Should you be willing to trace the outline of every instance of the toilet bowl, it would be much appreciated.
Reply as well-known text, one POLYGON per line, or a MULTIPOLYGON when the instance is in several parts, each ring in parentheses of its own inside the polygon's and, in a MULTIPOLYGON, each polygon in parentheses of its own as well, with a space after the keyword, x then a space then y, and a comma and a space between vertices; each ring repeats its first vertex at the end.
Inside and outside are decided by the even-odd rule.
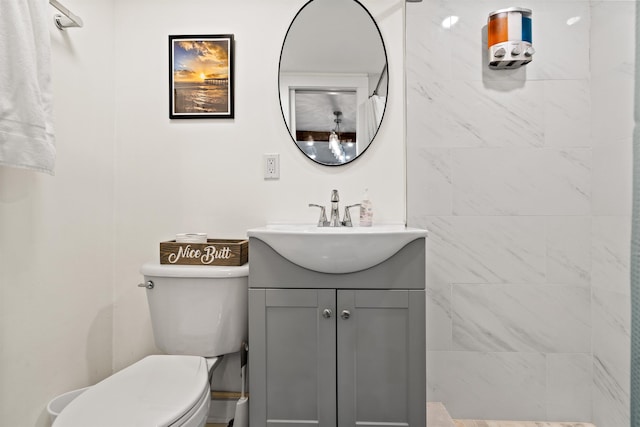
POLYGON ((180 266, 147 263, 141 269, 147 285, 147 294, 156 346, 168 354, 148 356, 85 390, 60 411, 51 427, 132 427, 136 426, 179 427, 202 427, 206 424, 210 403, 209 371, 222 355, 239 351, 243 341, 247 340, 247 313, 248 267, 180 266))
POLYGON ((64 409, 74 400, 81 394, 90 387, 84 387, 84 388, 73 390, 62 394, 57 396, 50 401, 47 406, 47 411, 49 415, 51 424, 52 424, 63 409, 64 409))
POLYGON ((208 414, 210 398, 207 370, 207 364, 204 358, 195 356, 179 356, 160 355, 149 356, 111 376, 86 390, 66 406, 57 417, 53 426, 86 426, 101 427, 126 426, 191 427, 204 425, 208 414))

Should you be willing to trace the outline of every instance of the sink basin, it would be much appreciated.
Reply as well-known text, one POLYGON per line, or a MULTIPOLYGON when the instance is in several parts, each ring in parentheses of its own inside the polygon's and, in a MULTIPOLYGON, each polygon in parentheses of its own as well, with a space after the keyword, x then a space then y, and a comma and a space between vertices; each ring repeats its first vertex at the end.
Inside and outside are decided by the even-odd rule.
POLYGON ((407 244, 416 239, 427 236, 426 230, 405 227, 404 225, 375 225, 371 227, 319 227, 315 225, 299 224, 275 224, 248 230, 248 236, 262 240, 282 256, 292 262, 307 269, 324 273, 349 273, 363 270, 374 266, 384 261, 395 254, 407 244))

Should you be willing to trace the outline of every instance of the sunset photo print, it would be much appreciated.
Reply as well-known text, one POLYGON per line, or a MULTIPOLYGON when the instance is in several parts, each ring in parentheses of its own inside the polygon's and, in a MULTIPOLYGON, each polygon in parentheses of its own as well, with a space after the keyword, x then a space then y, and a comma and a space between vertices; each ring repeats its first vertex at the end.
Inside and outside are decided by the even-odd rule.
POLYGON ((169 36, 170 61, 170 118, 174 119, 183 118, 233 118, 233 35, 214 35, 194 36, 181 35, 177 36, 169 36))

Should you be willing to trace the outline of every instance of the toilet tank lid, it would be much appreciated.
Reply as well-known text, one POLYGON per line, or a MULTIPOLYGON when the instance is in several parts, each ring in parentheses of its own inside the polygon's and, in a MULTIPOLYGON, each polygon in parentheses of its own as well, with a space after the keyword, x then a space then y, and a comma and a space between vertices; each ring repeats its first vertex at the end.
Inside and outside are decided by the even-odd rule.
POLYGON ((161 427, 173 425, 182 417, 193 409, 209 391, 207 362, 203 357, 192 356, 155 355, 149 356, 122 370, 86 390, 69 404, 56 419, 53 425, 57 427, 84 427, 88 426, 101 427, 151 425, 161 427))
POLYGON ((158 262, 148 262, 143 264, 140 270, 141 274, 146 276, 161 277, 207 278, 219 278, 242 277, 248 276, 249 270, 248 263, 241 266, 211 266, 161 264, 158 262))

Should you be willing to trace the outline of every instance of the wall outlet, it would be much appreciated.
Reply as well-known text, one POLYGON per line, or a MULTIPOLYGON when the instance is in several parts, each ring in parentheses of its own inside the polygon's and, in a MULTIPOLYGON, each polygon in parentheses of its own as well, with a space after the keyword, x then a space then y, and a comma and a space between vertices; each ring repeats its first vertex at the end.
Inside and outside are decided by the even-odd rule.
POLYGON ((280 173, 279 154, 275 153, 270 154, 263 154, 264 175, 264 179, 279 179, 280 173))

